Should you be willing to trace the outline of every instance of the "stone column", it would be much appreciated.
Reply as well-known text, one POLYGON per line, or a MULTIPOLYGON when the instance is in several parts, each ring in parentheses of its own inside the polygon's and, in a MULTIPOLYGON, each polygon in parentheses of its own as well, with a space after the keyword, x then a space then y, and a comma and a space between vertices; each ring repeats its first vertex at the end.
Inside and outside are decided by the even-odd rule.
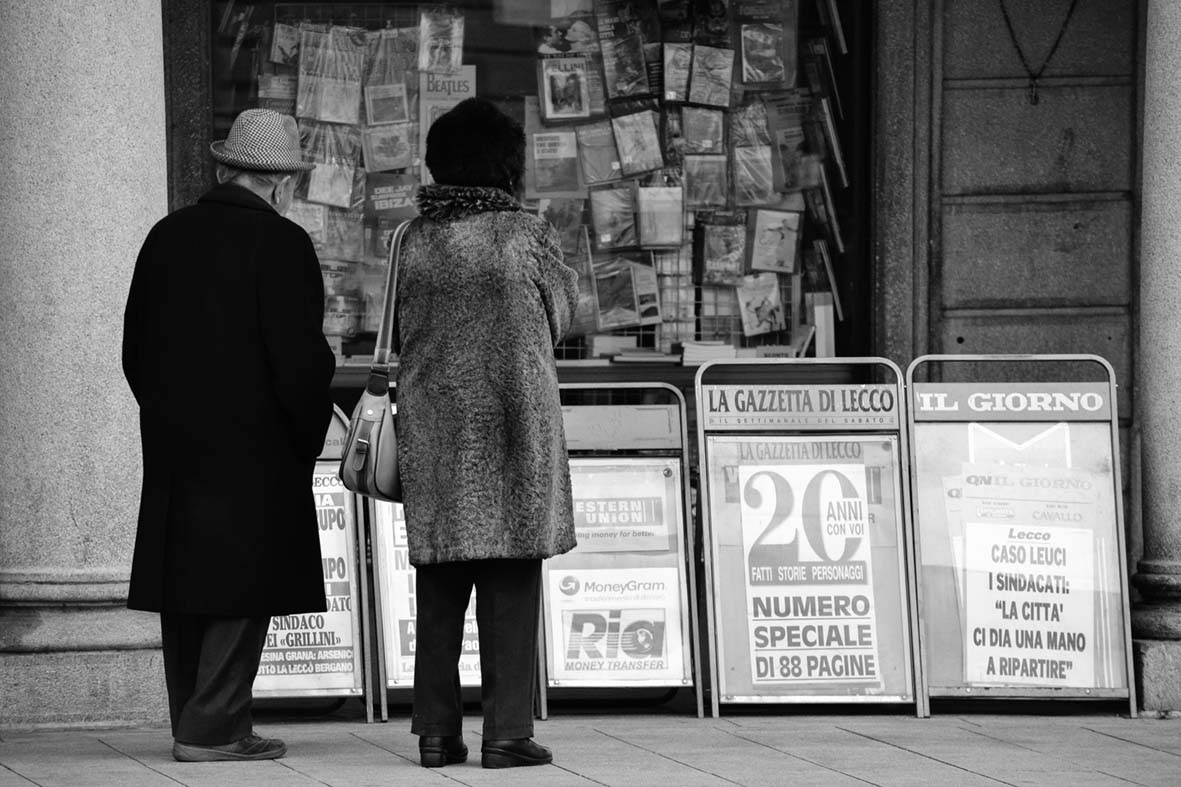
POLYGON ((1144 552, 1132 581, 1144 598, 1132 614, 1135 659, 1142 708, 1151 712, 1181 711, 1181 363, 1176 355, 1181 347, 1181 327, 1176 319, 1181 309, 1181 158, 1181 51, 1175 44, 1181 34, 1181 4, 1169 0, 1149 0, 1147 7, 1143 135, 1140 312, 1140 343, 1137 370, 1136 404, 1142 436, 1142 507, 1144 552))
POLYGON ((123 307, 135 257, 148 228, 168 211, 161 3, 157 0, 96 0, 84 3, 26 0, 0 3, 0 167, 0 411, 0 676, 0 727, 167 719, 156 616, 124 609, 136 520, 141 464, 135 404, 121 375, 120 358, 123 307))

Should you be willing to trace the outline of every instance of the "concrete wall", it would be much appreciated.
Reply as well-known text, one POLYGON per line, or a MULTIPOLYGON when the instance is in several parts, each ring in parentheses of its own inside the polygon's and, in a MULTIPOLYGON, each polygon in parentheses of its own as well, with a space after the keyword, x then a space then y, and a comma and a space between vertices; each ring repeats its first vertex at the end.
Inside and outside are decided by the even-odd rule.
POLYGON ((166 718, 157 619, 123 609, 136 519, 140 473, 137 410, 120 372, 121 316, 135 256, 146 232, 167 210, 167 196, 161 7, 154 0, 96 0, 82 4, 42 0, 0 1, 0 76, 0 151, 4 189, 0 210, 0 498, 0 727, 166 718))

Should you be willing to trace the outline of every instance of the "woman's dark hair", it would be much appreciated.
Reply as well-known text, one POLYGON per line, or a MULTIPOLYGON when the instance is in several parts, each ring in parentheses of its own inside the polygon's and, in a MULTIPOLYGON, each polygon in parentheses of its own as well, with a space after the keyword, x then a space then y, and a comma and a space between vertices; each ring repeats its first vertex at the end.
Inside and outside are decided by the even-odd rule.
POLYGON ((475 97, 464 100, 434 122, 428 131, 426 143, 426 164, 435 182, 446 185, 495 187, 512 194, 516 192, 523 176, 525 163, 525 136, 521 125, 488 100, 475 97))

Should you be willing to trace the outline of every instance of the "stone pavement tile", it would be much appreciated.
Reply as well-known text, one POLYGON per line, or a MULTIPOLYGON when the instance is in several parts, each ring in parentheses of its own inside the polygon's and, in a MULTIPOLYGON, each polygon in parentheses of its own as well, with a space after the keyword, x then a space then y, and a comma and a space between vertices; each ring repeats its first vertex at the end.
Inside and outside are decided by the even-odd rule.
POLYGON ((1139 745, 1181 756, 1181 720, 1145 719, 1121 720, 1117 723, 1106 721, 1095 723, 1087 723, 1082 726, 1098 734, 1106 735, 1116 740, 1139 745))
POLYGON ((154 785, 176 785, 168 777, 151 766, 126 755, 107 745, 94 734, 57 732, 8 737, 0 746, 0 766, 42 787, 76 787, 80 785, 136 787, 154 785))
POLYGON ((909 785, 996 785, 995 780, 880 741, 851 733, 833 726, 815 723, 797 724, 776 725, 760 724, 751 725, 743 724, 734 734, 779 750, 820 767, 827 768, 870 784, 898 786, 909 785))
POLYGON ((1075 720, 1067 723, 1051 719, 1038 720, 1022 717, 992 722, 982 726, 981 733, 1014 743, 1053 759, 1067 763, 1067 769, 1074 771, 1088 771, 1144 785, 1175 785, 1181 781, 1177 775, 1181 770, 1180 756, 1136 743, 1118 739, 1089 729, 1084 721, 1075 720))

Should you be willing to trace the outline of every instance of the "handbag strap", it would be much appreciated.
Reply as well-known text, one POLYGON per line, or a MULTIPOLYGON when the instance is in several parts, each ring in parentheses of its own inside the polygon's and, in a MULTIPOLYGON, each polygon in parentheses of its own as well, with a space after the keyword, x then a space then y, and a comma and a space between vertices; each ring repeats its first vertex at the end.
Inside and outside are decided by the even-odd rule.
POLYGON ((392 346, 392 338, 396 309, 396 293, 400 252, 403 236, 413 219, 408 219, 399 224, 392 233, 390 241, 386 284, 380 321, 375 343, 371 372, 381 373, 388 378, 389 357, 392 346))

